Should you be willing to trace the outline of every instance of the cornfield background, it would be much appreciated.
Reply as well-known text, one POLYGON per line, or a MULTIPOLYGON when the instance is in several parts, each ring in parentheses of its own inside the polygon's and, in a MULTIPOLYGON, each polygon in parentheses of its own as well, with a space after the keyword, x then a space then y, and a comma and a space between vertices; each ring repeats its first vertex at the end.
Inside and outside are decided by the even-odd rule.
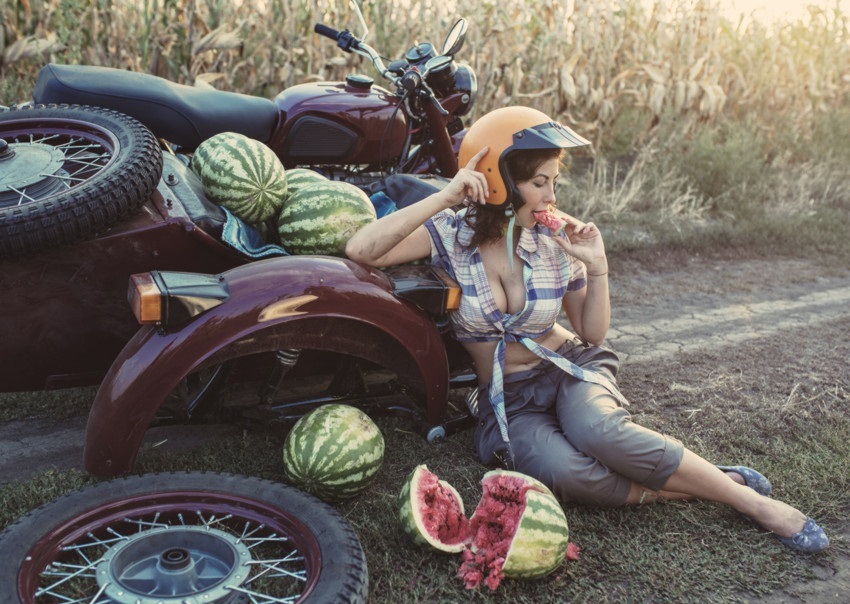
MULTIPOLYGON (((768 27, 755 22, 729 22, 711 1, 658 1, 652 8, 637 0, 527 0, 511 3, 482 0, 436 1, 368 0, 362 4, 371 43, 389 57, 400 57, 413 40, 440 42, 458 15, 470 20, 469 36, 460 57, 473 65, 481 79, 477 115, 498 106, 517 103, 532 105, 572 125, 595 140, 597 150, 627 151, 644 142, 664 123, 674 121, 689 132, 720 117, 745 122, 764 132, 769 142, 789 131, 804 139, 812 133, 815 116, 845 105, 850 84, 850 39, 846 16, 837 9, 810 8, 809 19, 768 27)), ((361 33, 347 0, 13 0, 3 8, 0 36, 0 73, 5 103, 26 99, 39 67, 48 61, 104 65, 152 73, 179 82, 269 96, 292 84, 313 79, 337 78, 352 70, 370 71, 360 58, 343 53, 311 31, 316 21, 361 33)))
MULTIPOLYGON (((850 35, 847 17, 840 8, 809 7, 807 18, 767 26, 756 21, 730 21, 712 0, 525 0, 519 3, 484 0, 364 0, 362 8, 369 30, 368 42, 389 59, 398 58, 416 40, 440 44, 458 16, 469 19, 467 42, 457 58, 472 65, 479 77, 479 96, 469 122, 490 109, 511 104, 531 105, 568 124, 593 141, 593 148, 578 154, 591 169, 565 183, 558 202, 577 215, 615 223, 627 215, 640 215, 650 225, 693 225, 760 207, 800 213, 850 197, 850 179, 844 176, 850 150, 842 134, 850 130, 850 35)), ((290 85, 312 80, 339 79, 353 70, 378 77, 363 58, 343 53, 330 41, 312 33, 316 22, 363 33, 348 0, 10 0, 4 0, 0 33, 0 105, 28 100, 39 68, 48 61, 105 65, 155 74, 178 82, 271 97, 290 85)))

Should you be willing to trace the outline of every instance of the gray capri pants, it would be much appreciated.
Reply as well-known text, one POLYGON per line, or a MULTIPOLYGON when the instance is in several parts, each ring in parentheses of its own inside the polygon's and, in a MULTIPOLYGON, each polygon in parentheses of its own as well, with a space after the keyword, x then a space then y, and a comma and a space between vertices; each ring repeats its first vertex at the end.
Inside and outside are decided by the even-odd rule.
MULTIPOLYGON (((508 431, 516 469, 545 483, 561 501, 608 506, 624 505, 634 482, 652 490, 659 490, 679 466, 685 449, 680 441, 633 423, 629 412, 621 406, 605 387, 576 379, 546 360, 531 369, 506 375, 504 383, 508 431)), ((485 465, 499 464, 498 452, 505 449, 489 399, 487 385, 479 388, 478 421, 475 436, 479 457, 485 465)), ((599 372, 614 380, 620 363, 616 353, 604 347, 587 347, 576 341, 569 341, 557 352, 582 368, 599 372)))

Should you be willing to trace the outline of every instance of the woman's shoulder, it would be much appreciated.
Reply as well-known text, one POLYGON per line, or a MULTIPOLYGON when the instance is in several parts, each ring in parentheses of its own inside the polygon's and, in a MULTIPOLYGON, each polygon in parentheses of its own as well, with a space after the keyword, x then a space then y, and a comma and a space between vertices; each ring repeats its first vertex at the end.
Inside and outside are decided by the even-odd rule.
POLYGON ((462 246, 469 245, 473 232, 473 217, 467 215, 467 208, 463 207, 459 209, 449 208, 441 211, 436 214, 426 222, 426 226, 431 225, 430 229, 432 229, 443 238, 449 236, 456 240, 462 246))

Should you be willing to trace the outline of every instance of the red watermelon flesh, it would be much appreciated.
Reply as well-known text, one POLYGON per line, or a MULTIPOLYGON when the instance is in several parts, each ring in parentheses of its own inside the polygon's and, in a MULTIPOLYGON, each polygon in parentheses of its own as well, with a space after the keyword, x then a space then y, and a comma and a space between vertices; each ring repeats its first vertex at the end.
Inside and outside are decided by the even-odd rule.
POLYGON ((448 546, 467 542, 470 534, 469 523, 458 501, 457 493, 452 491, 441 483, 436 475, 426 470, 420 481, 418 495, 424 504, 425 510, 422 517, 423 523, 429 535, 448 546))
POLYGON ((496 589, 504 577, 502 569, 525 507, 526 492, 533 487, 529 482, 516 476, 506 475, 499 475, 482 482, 483 494, 470 522, 470 529, 473 535, 470 549, 465 550, 462 555, 463 562, 457 576, 464 580, 467 589, 477 588, 482 582, 492 590, 496 589))
POLYGON ((551 231, 553 235, 559 235, 566 227, 568 223, 566 220, 548 211, 538 211, 533 213, 534 219, 540 224, 546 227, 551 231))

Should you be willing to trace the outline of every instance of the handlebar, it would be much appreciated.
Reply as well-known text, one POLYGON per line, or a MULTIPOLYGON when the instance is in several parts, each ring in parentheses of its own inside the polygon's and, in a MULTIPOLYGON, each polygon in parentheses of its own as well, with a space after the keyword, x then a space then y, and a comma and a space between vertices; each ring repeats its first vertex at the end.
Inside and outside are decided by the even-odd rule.
POLYGON ((385 78, 398 87, 412 93, 416 90, 424 91, 425 95, 431 100, 442 115, 449 115, 442 106, 434 93, 424 80, 427 74, 414 67, 409 71, 399 76, 388 70, 379 54, 370 46, 356 37, 348 30, 340 31, 321 23, 315 23, 314 32, 335 41, 338 47, 346 52, 358 54, 369 59, 377 71, 385 78))
POLYGON ((313 30, 318 34, 336 41, 338 47, 347 52, 352 52, 368 58, 372 62, 374 66, 384 77, 397 84, 397 78, 390 72, 386 68, 381 58, 375 50, 367 44, 356 37, 348 30, 339 31, 321 23, 316 23, 313 30))
POLYGON ((335 41, 338 39, 340 32, 337 30, 321 23, 316 23, 314 27, 314 32, 320 35, 331 39, 335 41))

